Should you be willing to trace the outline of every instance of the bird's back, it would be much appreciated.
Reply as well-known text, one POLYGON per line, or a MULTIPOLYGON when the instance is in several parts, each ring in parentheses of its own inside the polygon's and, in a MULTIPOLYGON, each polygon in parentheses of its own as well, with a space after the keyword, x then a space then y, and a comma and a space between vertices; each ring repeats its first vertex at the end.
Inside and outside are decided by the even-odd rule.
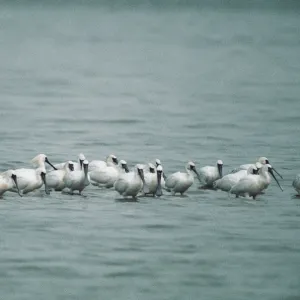
POLYGON ((48 186, 51 187, 55 186, 63 182, 63 181, 65 174, 64 170, 54 170, 50 172, 47 172, 46 177, 46 181, 48 186))
POLYGON ((233 193, 237 192, 238 193, 251 193, 255 192, 260 189, 259 179, 259 175, 251 175, 251 174, 239 180, 239 182, 235 185, 234 185, 230 191, 233 193))
POLYGON ((67 162, 61 162, 63 163, 54 164, 54 167, 58 170, 62 170, 64 167, 66 163, 67 162))
POLYGON ((100 171, 102 169, 107 167, 107 163, 104 161, 98 160, 94 160, 89 163, 89 169, 90 173, 92 171, 96 171, 96 170, 100 171))
POLYGON ((18 185, 20 190, 24 189, 27 185, 31 184, 36 181, 36 170, 34 169, 28 169, 23 168, 19 169, 16 169, 15 171, 16 177, 17 175, 18 185))
POLYGON ((177 172, 175 173, 174 173, 168 176, 165 182, 165 186, 168 188, 174 188, 176 184, 180 178, 182 173, 181 172, 177 172))

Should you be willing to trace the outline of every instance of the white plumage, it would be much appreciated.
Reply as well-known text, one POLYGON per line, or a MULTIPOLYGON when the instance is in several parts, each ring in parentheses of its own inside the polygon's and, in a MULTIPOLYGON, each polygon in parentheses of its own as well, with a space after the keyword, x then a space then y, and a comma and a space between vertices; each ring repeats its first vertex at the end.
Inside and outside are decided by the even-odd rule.
POLYGON ((61 191, 66 187, 64 179, 68 172, 74 171, 74 163, 71 161, 69 161, 65 163, 63 169, 54 170, 46 174, 46 179, 47 185, 49 189, 53 189, 56 191, 61 191))
MULTIPOLYGON (((26 194, 42 187, 43 183, 45 186, 45 191, 48 195, 49 193, 46 181, 46 172, 45 168, 41 167, 40 167, 36 169, 27 169, 23 168, 14 170, 15 173, 17 177, 19 190, 24 194, 26 194)), ((18 192, 18 188, 12 188, 12 191, 17 192, 18 192)))
POLYGON ((145 182, 144 177, 143 166, 139 165, 134 169, 134 170, 128 173, 123 174, 118 178, 114 184, 114 187, 117 192, 121 195, 125 197, 130 196, 135 199, 137 195, 142 188, 143 186, 143 193, 147 194, 149 190, 145 182))
POLYGON ((17 178, 16 174, 15 174, 14 170, 8 170, 0 174, 0 198, 6 192, 11 190, 15 188, 20 196, 21 196, 18 185, 17 178))
MULTIPOLYGON (((73 162, 74 169, 75 171, 79 170, 82 170, 83 161, 86 159, 84 154, 82 153, 81 152, 78 156, 78 162, 73 162)), ((55 164, 54 167, 58 170, 62 170, 66 164, 67 163, 69 162, 63 162, 61 163, 55 164)))
POLYGON ((249 174, 253 174, 257 172, 257 169, 255 165, 251 165, 248 170, 241 170, 235 173, 232 173, 228 174, 221 178, 217 180, 213 183, 213 187, 216 189, 219 189, 227 192, 243 178, 247 176, 249 174))
POLYGON ((98 185, 96 186, 110 188, 114 186, 115 181, 119 178, 120 174, 124 173, 125 172, 129 172, 127 164, 125 160, 121 160, 119 166, 114 164, 112 165, 103 166, 102 168, 96 168, 92 171, 89 172, 90 179, 93 185, 98 185))
MULTIPOLYGON (((255 164, 263 165, 270 164, 270 163, 267 157, 260 157, 255 164)), ((237 172, 241 170, 248 170, 249 168, 252 164, 242 164, 244 165, 240 165, 237 169, 236 167, 232 172, 233 173, 237 172)), ((272 167, 272 170, 279 176, 283 179, 283 177, 278 173, 274 167, 272 167)))
POLYGON ((45 163, 49 164, 54 170, 56 169, 54 165, 49 161, 48 157, 44 154, 38 154, 38 155, 34 157, 31 161, 31 164, 36 168, 41 168, 46 169, 46 167, 45 163))
POLYGON ((223 164, 222 160, 218 160, 216 166, 208 166, 202 167, 199 171, 200 182, 202 183, 202 187, 205 188, 212 188, 215 181, 221 178, 222 178, 222 170, 223 164))
POLYGON ((157 168, 151 163, 148 164, 148 169, 144 170, 144 174, 146 185, 148 186, 149 190, 148 194, 155 196, 155 195, 160 196, 162 195, 161 185, 162 175, 163 169, 161 165, 158 165, 157 168))
POLYGON ((180 193, 181 195, 192 185, 194 181, 194 177, 192 173, 193 170, 197 176, 199 180, 199 175, 193 162, 188 162, 185 168, 186 169, 186 173, 181 172, 177 172, 172 174, 168 176, 165 182, 165 185, 167 190, 172 192, 173 195, 177 194, 175 193, 180 193))
MULTIPOLYGON (((267 158, 265 157, 261 157, 256 161, 259 163, 263 165, 268 164, 269 164, 269 162, 267 158)), ((242 170, 248 170, 248 168, 253 164, 244 164, 242 166, 241 164, 238 168, 234 169, 237 171, 242 170)))
POLYGON ((81 170, 75 170, 67 173, 64 178, 64 182, 66 187, 69 188, 71 195, 75 191, 79 191, 80 196, 84 188, 90 184, 90 182, 88 174, 88 161, 84 159, 83 164, 83 169, 81 170))
POLYGON ((101 171, 102 169, 108 167, 106 166, 111 166, 118 165, 118 160, 116 156, 112 154, 110 154, 106 159, 105 161, 98 160, 94 160, 89 163, 89 171, 101 171))
POLYGON ((235 185, 234 185, 230 191, 231 194, 235 194, 236 196, 237 197, 241 195, 243 196, 248 195, 254 199, 255 199, 257 195, 261 193, 262 191, 268 187, 271 181, 269 174, 270 173, 273 177, 277 183, 281 190, 283 190, 282 189, 276 178, 273 173, 271 165, 268 164, 264 164, 260 170, 258 175, 254 174, 250 174, 243 178, 235 185))

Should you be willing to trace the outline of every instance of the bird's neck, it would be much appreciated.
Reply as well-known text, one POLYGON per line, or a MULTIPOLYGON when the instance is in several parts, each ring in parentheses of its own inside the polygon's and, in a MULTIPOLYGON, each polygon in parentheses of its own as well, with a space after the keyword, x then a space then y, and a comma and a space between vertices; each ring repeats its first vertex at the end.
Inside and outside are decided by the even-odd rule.
POLYGON ((271 180, 270 176, 268 172, 269 171, 264 171, 260 174, 261 176, 265 181, 270 182, 271 180))

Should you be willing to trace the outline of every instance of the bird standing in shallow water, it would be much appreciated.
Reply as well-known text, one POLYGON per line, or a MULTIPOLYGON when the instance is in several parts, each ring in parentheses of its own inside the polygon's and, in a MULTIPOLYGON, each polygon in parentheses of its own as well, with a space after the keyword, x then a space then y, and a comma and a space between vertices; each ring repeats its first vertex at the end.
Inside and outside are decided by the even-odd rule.
POLYGON ((221 178, 222 178, 222 174, 223 164, 222 160, 218 160, 216 166, 208 166, 202 167, 199 171, 200 183, 201 181, 202 185, 201 188, 205 189, 208 188, 213 188, 213 183, 217 180, 221 178))
MULTIPOLYGON (((46 181, 46 172, 45 168, 41 167, 40 167, 36 169, 27 169, 23 168, 14 170, 15 173, 18 179, 18 185, 20 192, 21 190, 23 194, 26 194, 42 187, 44 183, 46 195, 47 194, 49 194, 46 181)), ((11 190, 18 193, 18 189, 14 188, 11 190)))
POLYGON ((17 177, 14 171, 15 170, 8 170, 0 174, 0 198, 2 197, 5 192, 10 191, 13 189, 16 189, 19 195, 22 197, 22 196, 19 189, 17 177))
POLYGON ((143 188, 143 193, 146 194, 149 192, 149 189, 145 182, 144 176, 143 167, 142 165, 137 165, 134 169, 134 170, 128 173, 125 173, 120 176, 114 184, 114 187, 117 192, 124 197, 131 196, 132 198, 136 198, 136 197, 142 188, 143 188))
POLYGON ((69 187, 70 194, 73 194, 74 191, 78 191, 80 196, 84 188, 90 184, 88 173, 88 161, 84 160, 83 164, 83 168, 84 169, 75 171, 68 172, 64 178, 65 185, 68 189, 69 187))
POLYGON ((56 191, 62 191, 66 186, 64 179, 67 174, 72 171, 74 171, 74 163, 71 161, 67 161, 69 162, 66 162, 63 168, 63 169, 54 170, 47 173, 46 176, 47 185, 49 189, 53 189, 56 191))
POLYGON ((172 174, 168 176, 165 182, 166 189, 171 192, 172 192, 172 195, 176 195, 174 194, 179 193, 182 195, 194 182, 194 177, 192 173, 193 172, 196 174, 199 180, 199 175, 193 162, 188 162, 185 168, 186 169, 186 173, 180 172, 181 171, 172 174))
POLYGON ((232 173, 228 174, 221 178, 215 181, 213 184, 214 189, 219 189, 223 191, 229 192, 233 186, 237 184, 240 180, 250 174, 257 174, 257 168, 255 165, 251 165, 248 170, 241 170, 235 173, 232 173))
POLYGON ((155 166, 153 164, 149 163, 148 166, 149 167, 147 171, 144 172, 145 181, 149 189, 148 195, 157 196, 161 196, 162 194, 161 184, 163 169, 161 165, 159 165, 156 169, 155 166))
POLYGON ((255 197, 270 185, 271 179, 269 173, 270 173, 278 185, 281 190, 283 191, 283 190, 275 176, 272 170, 272 166, 268 164, 264 164, 260 170, 258 175, 252 174, 250 174, 243 178, 234 186, 233 185, 232 189, 228 192, 236 195, 236 197, 248 195, 254 199, 257 198, 255 197))

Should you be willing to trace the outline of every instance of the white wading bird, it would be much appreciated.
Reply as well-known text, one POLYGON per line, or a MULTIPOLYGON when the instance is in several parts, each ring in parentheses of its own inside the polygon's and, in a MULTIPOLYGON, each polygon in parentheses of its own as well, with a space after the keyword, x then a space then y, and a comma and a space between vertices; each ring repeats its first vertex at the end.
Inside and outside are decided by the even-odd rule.
POLYGON ((18 179, 18 188, 20 189, 14 188, 13 187, 12 191, 17 192, 22 191, 23 194, 26 194, 40 188, 44 183, 45 187, 45 191, 48 195, 49 193, 46 182, 46 168, 45 163, 49 163, 48 164, 55 169, 55 168, 50 162, 45 154, 39 154, 32 159, 31 162, 34 167, 37 167, 37 169, 32 169, 22 168, 14 170, 14 172, 16 175, 18 179))
POLYGON ((172 195, 175 195, 176 193, 180 193, 181 195, 192 185, 194 181, 194 177, 192 173, 192 171, 196 174, 200 182, 200 180, 199 175, 193 162, 188 162, 185 168, 186 169, 186 173, 178 172, 172 174, 168 176, 165 182, 166 189, 171 192, 172 192, 172 195))
POLYGON ((101 187, 109 188, 113 187, 115 182, 119 177, 119 176, 125 172, 128 173, 129 171, 126 160, 121 160, 119 164, 119 166, 114 164, 110 166, 102 167, 104 168, 94 169, 95 170, 89 172, 90 179, 92 184, 101 187))
MULTIPOLYGON (((86 159, 83 153, 80 153, 78 156, 78 162, 73 162, 74 168, 75 171, 80 170, 82 170, 83 162, 86 159)), ((66 163, 69 163, 67 162, 61 162, 63 163, 55 164, 54 166, 57 170, 61 170, 64 169, 66 163)))
POLYGON ((157 168, 151 163, 148 164, 149 169, 145 171, 144 172, 145 182, 149 189, 149 191, 147 194, 153 195, 153 198, 156 194, 156 196, 160 196, 162 195, 161 180, 163 179, 162 177, 163 169, 161 165, 158 165, 157 168))
POLYGON ((271 179, 269 173, 270 173, 278 185, 281 190, 283 191, 283 190, 275 176, 272 170, 272 166, 268 164, 266 164, 262 166, 262 167, 259 171, 259 175, 252 175, 250 174, 243 178, 234 186, 233 185, 232 189, 228 192, 236 195, 236 197, 248 195, 249 196, 254 198, 270 185, 271 179))
POLYGON ((18 192, 18 190, 23 192, 23 194, 26 194, 42 187, 43 183, 45 186, 45 190, 46 194, 49 194, 46 181, 46 170, 44 167, 40 167, 36 169, 27 169, 23 168, 14 170, 14 172, 16 175, 18 179, 18 188, 12 188, 11 191, 18 192))
POLYGON ((216 166, 208 166, 202 167, 199 171, 200 182, 204 185, 201 186, 201 188, 212 188, 215 181, 221 178, 222 178, 222 172, 223 164, 222 160, 218 160, 216 166))
MULTIPOLYGON (((162 188, 165 188, 165 181, 167 177, 164 171, 163 170, 161 181, 162 188)), ((163 167, 161 163, 160 159, 157 159, 155 160, 156 168, 160 165, 163 167)))
POLYGON ((16 188, 18 193, 22 198, 22 196, 20 193, 18 185, 17 177, 14 171, 15 170, 8 170, 0 174, 0 199, 6 191, 9 191, 15 188, 16 188))
POLYGON ((142 165, 136 165, 138 166, 134 168, 134 170, 128 173, 124 173, 118 178, 114 184, 114 187, 117 192, 124 197, 130 196, 135 199, 137 195, 142 188, 143 186, 143 193, 147 194, 149 191, 149 189, 145 182, 144 176, 143 167, 142 165))
POLYGON ((297 175, 296 176, 292 184, 294 188, 300 196, 300 174, 299 174, 297 175))
POLYGON ((111 166, 118 165, 118 160, 116 156, 112 154, 110 154, 106 159, 105 161, 98 160, 94 160, 89 163, 89 171, 99 171, 108 166, 111 166))
MULTIPOLYGON (((80 196, 82 191, 86 186, 90 184, 88 173, 88 165, 89 165, 87 160, 83 160, 83 169, 81 170, 76 170, 69 172, 67 172, 64 178, 65 186, 70 189, 69 190, 70 194, 73 194, 74 191, 79 191, 80 196)), ((70 168, 71 170, 73 169, 72 164, 69 163, 70 168)))
POLYGON ((240 180, 250 174, 257 174, 258 170, 256 166, 257 165, 251 165, 248 170, 241 170, 235 173, 232 173, 228 174, 221 178, 217 180, 213 183, 213 187, 216 189, 219 189, 226 192, 230 191, 233 186, 237 184, 240 180))
POLYGON ((63 169, 54 170, 46 174, 46 180, 49 190, 53 189, 56 191, 62 191, 66 186, 64 180, 64 179, 68 172, 74 171, 74 163, 71 161, 67 161, 69 162, 66 162, 63 168, 63 169))
MULTIPOLYGON (((241 165, 237 168, 232 171, 232 173, 236 172, 240 170, 248 170, 248 168, 253 164, 245 164, 241 165)), ((270 163, 268 159, 269 158, 264 157, 260 157, 257 162, 263 165, 267 164, 271 164, 270 163)), ((281 180, 282 179, 284 178, 272 167, 273 171, 279 176, 280 176, 281 180)))

